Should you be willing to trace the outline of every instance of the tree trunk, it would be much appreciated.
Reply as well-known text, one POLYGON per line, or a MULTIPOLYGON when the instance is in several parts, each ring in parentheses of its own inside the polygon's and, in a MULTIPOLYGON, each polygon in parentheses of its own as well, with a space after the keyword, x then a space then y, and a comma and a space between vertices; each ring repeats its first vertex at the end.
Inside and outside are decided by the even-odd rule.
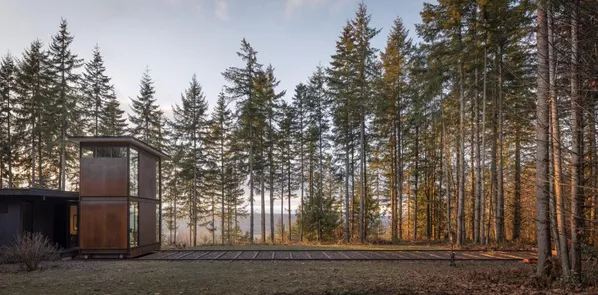
POLYGON ((521 226, 521 137, 519 127, 517 124, 515 132, 515 175, 514 191, 513 218, 513 234, 512 239, 513 241, 518 240, 520 236, 521 226))
POLYGON ((554 22, 551 9, 546 12, 547 17, 548 49, 549 78, 548 93, 550 101, 551 115, 551 128, 552 134, 551 138, 552 146, 553 171, 554 193, 556 204, 556 213, 558 240, 560 252, 558 253, 561 260, 562 271, 565 277, 570 277, 570 265, 566 232, 565 203, 564 197, 562 191, 562 178, 561 141, 556 84, 556 63, 557 58, 554 46, 554 34, 553 30, 554 22))
POLYGON ((543 1, 537 1, 537 24, 538 22, 537 43, 538 69, 536 114, 537 118, 536 127, 536 203, 537 225, 537 249, 538 255, 537 274, 544 277, 548 272, 548 260, 551 254, 550 239, 549 213, 548 196, 548 158, 548 106, 547 102, 549 94, 548 82, 549 78, 548 51, 548 35, 545 5, 543 1))
POLYGON ((478 152, 478 157, 482 156, 481 162, 478 168, 480 172, 478 174, 480 183, 479 187, 480 193, 480 218, 479 222, 480 226, 480 242, 484 243, 487 241, 486 237, 488 233, 485 229, 485 208, 486 204, 485 179, 484 174, 485 176, 486 154, 486 110, 487 88, 487 50, 485 45, 484 47, 484 61, 483 84, 483 88, 482 117, 482 134, 481 138, 482 148, 481 152, 478 152))
POLYGON ((584 202, 583 185, 583 157, 584 153, 583 142, 583 131, 582 100, 579 91, 579 67, 578 63, 579 45, 578 34, 579 24, 578 20, 579 12, 579 0, 575 0, 573 4, 574 6, 571 12, 571 42, 572 46, 571 67, 571 82, 572 126, 571 169, 571 208, 572 212, 571 235, 571 262, 572 276, 575 282, 581 282, 581 245, 583 237, 583 220, 585 216, 583 209, 584 202))
POLYGON ((418 224, 418 208, 419 186, 419 137, 420 139, 419 132, 419 124, 415 128, 415 135, 416 139, 415 144, 415 158, 414 181, 414 194, 413 192, 414 197, 413 232, 413 240, 417 240, 418 224))
POLYGON ((360 200, 359 219, 360 241, 362 244, 365 239, 365 214, 366 184, 365 173, 366 175, 365 166, 365 118, 364 109, 362 105, 360 108, 360 172, 360 200))
POLYGON ((503 152, 503 121, 504 119, 503 112, 503 61, 502 57, 503 51, 503 45, 501 44, 499 48, 498 61, 498 138, 498 164, 497 187, 497 191, 496 222, 496 238, 497 242, 502 242, 504 239, 504 190, 503 173, 504 169, 503 152))
POLYGON ((465 186, 465 144, 464 146, 465 138, 465 104, 464 81, 464 68, 463 61, 461 61, 459 67, 459 88, 460 110, 459 137, 459 150, 458 167, 459 165, 458 174, 458 197, 457 220, 458 220, 457 227, 457 245, 463 245, 465 238, 465 219, 464 212, 465 208, 464 204, 465 186))

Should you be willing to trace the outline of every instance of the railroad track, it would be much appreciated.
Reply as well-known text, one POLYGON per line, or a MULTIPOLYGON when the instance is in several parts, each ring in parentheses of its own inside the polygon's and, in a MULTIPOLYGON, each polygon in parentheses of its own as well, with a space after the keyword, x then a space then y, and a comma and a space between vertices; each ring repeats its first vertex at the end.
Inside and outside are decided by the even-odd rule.
MULTIPOLYGON (((451 250, 313 250, 308 250, 164 250, 136 259, 140 260, 197 261, 372 261, 376 260, 387 261, 409 261, 444 260, 449 261, 451 258, 451 250)), ((455 260, 506 261, 520 261, 526 259, 536 259, 536 254, 531 251, 466 251, 454 251, 455 255, 455 260)))

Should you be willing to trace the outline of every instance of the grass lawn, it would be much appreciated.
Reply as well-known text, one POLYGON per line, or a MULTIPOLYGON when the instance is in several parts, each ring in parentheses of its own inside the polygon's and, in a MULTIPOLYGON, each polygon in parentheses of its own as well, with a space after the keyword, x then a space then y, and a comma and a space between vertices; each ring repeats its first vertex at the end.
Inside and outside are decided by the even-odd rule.
POLYGON ((527 294, 542 294, 526 284, 534 271, 534 266, 516 262, 458 262, 457 267, 450 267, 448 262, 375 262, 343 262, 339 261, 327 262, 310 261, 306 262, 288 261, 262 262, 210 262, 193 261, 189 262, 153 261, 74 261, 47 262, 42 270, 31 272, 17 272, 14 265, 0 265, 0 294, 527 294))

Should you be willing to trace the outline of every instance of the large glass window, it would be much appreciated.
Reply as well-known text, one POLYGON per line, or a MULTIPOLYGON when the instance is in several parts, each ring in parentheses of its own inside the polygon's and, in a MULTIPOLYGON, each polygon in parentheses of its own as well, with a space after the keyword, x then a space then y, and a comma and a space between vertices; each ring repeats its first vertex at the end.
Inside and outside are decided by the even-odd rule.
POLYGON ((135 148, 131 147, 130 149, 129 164, 129 196, 138 196, 139 186, 139 153, 135 148))
POLYGON ((139 203, 137 202, 130 202, 129 209, 129 242, 131 247, 135 247, 139 245, 139 203))
POLYGON ((126 147, 82 147, 82 157, 97 158, 122 158, 126 157, 126 147))

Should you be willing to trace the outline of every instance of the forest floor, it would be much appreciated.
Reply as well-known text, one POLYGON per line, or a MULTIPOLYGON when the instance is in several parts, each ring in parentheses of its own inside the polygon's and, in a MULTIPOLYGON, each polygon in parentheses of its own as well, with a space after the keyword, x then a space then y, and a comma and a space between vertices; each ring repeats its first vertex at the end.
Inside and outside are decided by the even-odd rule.
POLYGON ((40 270, 27 273, 18 270, 16 265, 0 265, 0 294, 7 294, 527 294, 570 294, 575 291, 585 294, 598 294, 596 289, 577 290, 536 290, 532 278, 536 265, 513 262, 457 261, 457 267, 450 267, 448 261, 433 261, 397 262, 379 261, 357 262, 337 261, 333 262, 311 261, 224 262, 130 261, 90 261, 72 260, 45 263, 40 270))

